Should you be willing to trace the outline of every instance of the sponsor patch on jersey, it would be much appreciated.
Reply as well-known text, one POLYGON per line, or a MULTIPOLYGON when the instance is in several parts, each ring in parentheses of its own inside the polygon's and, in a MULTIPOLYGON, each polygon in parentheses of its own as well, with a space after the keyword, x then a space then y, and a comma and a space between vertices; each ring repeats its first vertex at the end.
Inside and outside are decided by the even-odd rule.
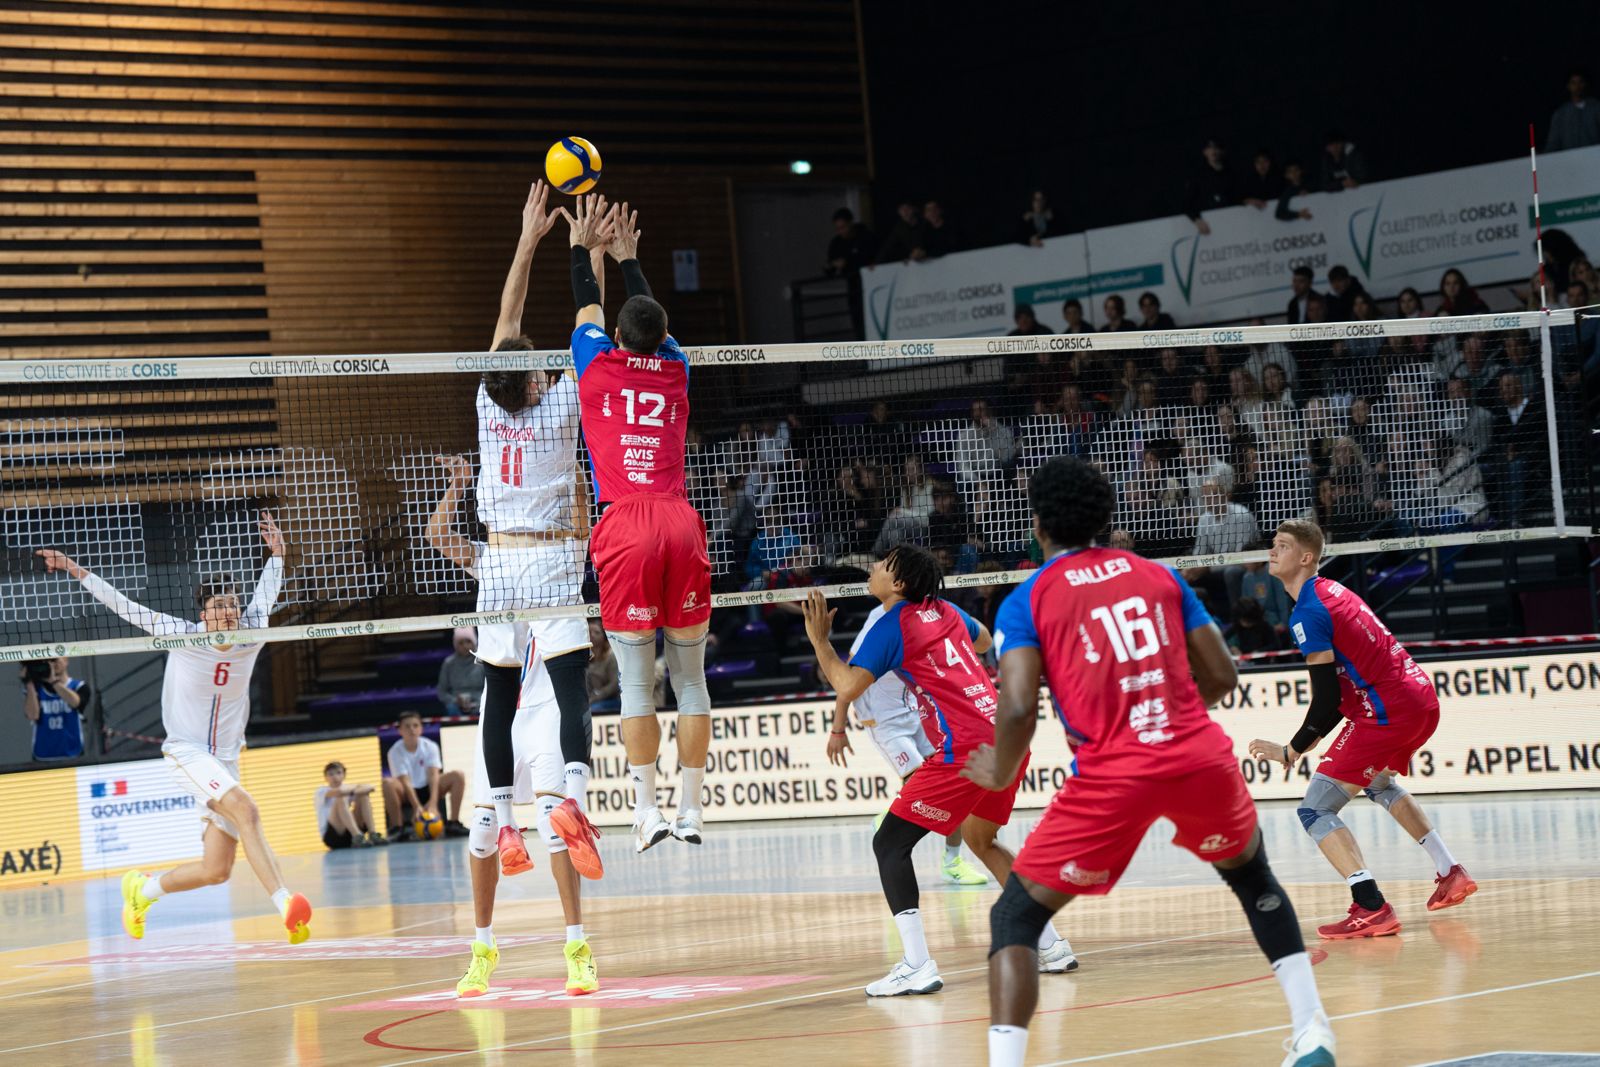
POLYGON ((1302 623, 1294 623, 1293 628, 1297 642, 1303 644, 1306 640, 1306 634, 1302 623))

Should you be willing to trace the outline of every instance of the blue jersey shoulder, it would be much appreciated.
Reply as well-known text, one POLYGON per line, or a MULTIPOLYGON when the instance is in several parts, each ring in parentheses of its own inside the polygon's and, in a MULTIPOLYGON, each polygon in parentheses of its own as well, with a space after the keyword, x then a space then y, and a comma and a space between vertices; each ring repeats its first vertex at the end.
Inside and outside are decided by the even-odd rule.
POLYGON ((1331 615, 1321 597, 1321 579, 1315 576, 1303 585, 1290 616, 1291 633, 1300 651, 1305 654, 1333 650, 1333 625, 1331 615))
POLYGON ((904 660, 904 642, 901 614, 906 602, 901 601, 886 611, 867 632, 860 647, 850 661, 850 665, 866 669, 877 679, 901 667, 904 660))

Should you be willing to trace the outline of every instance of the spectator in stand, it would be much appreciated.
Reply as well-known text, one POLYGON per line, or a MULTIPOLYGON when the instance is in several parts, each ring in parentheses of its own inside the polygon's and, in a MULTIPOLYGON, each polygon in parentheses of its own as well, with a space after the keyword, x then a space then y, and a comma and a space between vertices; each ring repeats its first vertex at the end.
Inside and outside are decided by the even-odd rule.
POLYGON ((1241 601, 1252 600, 1262 607, 1264 621, 1282 637, 1288 637, 1288 622, 1293 606, 1281 581, 1269 574, 1265 560, 1245 563, 1239 589, 1241 601))
POLYGON ((1156 402, 1159 407, 1178 407, 1186 404, 1189 397, 1189 373, 1184 367, 1180 350, 1174 347, 1161 349, 1159 360, 1159 368, 1156 384, 1156 402))
POLYGON ((1212 413, 1216 406, 1212 400, 1208 379, 1202 375, 1194 375, 1189 379, 1188 392, 1188 402, 1189 406, 1203 413, 1212 413))
POLYGON ((1372 404, 1366 396, 1357 396, 1350 403, 1347 433, 1360 447, 1379 479, 1387 479, 1389 472, 1388 452, 1385 438, 1377 431, 1372 418, 1372 404))
POLYGON ((76 758, 84 754, 83 719, 89 704, 91 689, 87 682, 70 676, 66 656, 23 662, 19 672, 23 692, 22 711, 33 727, 32 758, 36 761, 50 761, 76 758))
POLYGON ((1249 438, 1239 437, 1228 437, 1228 451, 1235 474, 1229 500, 1256 514, 1260 507, 1260 460, 1259 451, 1249 438))
POLYGON ((1047 326, 1039 322, 1031 305, 1023 304, 1017 306, 1014 312, 1014 328, 1007 336, 1051 335, 1053 331, 1047 326))
POLYGON ((745 567, 745 575, 750 589, 765 588, 763 584, 771 573, 788 571, 804 546, 802 540, 784 513, 774 506, 764 513, 761 527, 752 543, 745 567))
POLYGON ((909 200, 903 200, 897 207, 898 219, 874 258, 874 265, 896 262, 909 262, 913 257, 913 251, 924 249, 925 245, 924 223, 918 214, 916 205, 909 200))
POLYGON ((1084 318, 1081 302, 1075 298, 1070 298, 1061 305, 1065 324, 1062 334, 1085 334, 1094 332, 1093 328, 1084 318))
POLYGON ((1010 395, 1007 399, 1014 411, 1042 411, 1059 400, 1061 389, 1069 378, 1068 367, 1058 359, 1057 354, 1049 351, 1031 353, 1031 359, 1006 376, 1010 395))
POLYGON ((1334 442, 1328 476, 1333 486, 1334 499, 1333 516, 1334 529, 1347 538, 1364 538, 1388 511, 1388 502, 1378 497, 1375 477, 1356 443, 1349 436, 1341 436, 1334 442))
POLYGON ((1209 392, 1215 402, 1228 396, 1230 391, 1229 371, 1225 363, 1222 348, 1216 345, 1207 345, 1203 351, 1200 373, 1206 378, 1209 392))
POLYGON ((1406 287, 1398 294, 1396 304, 1398 318, 1416 318, 1427 317, 1420 295, 1414 287, 1406 287))
POLYGON ((447 837, 467 837, 469 832, 459 820, 465 788, 465 778, 459 770, 443 771, 441 747, 431 739, 423 736, 422 717, 417 711, 401 712, 398 721, 400 738, 389 747, 387 763, 396 802, 393 810, 407 823, 423 812, 435 813, 443 818, 447 837))
POLYGON ((1366 291, 1359 281, 1351 276, 1347 268, 1342 265, 1334 265, 1328 272, 1329 291, 1325 296, 1329 321, 1336 322, 1352 321, 1354 314, 1354 302, 1357 296, 1365 295, 1366 291))
POLYGON ((1126 318, 1126 305, 1123 297, 1118 294, 1111 294, 1103 301, 1104 324, 1099 327, 1099 332, 1135 331, 1137 327, 1126 318))
MULTIPOLYGON (((1600 291, 1600 272, 1596 271, 1588 257, 1580 254, 1572 259, 1568 265, 1569 287, 1573 281, 1582 284, 1590 296, 1600 291)), ((1570 293, 1568 307, 1581 307, 1585 304, 1570 304, 1570 293)))
POLYGON ((621 712, 620 687, 618 665, 603 626, 598 619, 590 619, 588 623, 591 646, 591 655, 586 671, 586 685, 590 709, 593 714, 613 714, 621 712))
MULTIPOLYGON (((1357 336, 1348 340, 1348 346, 1357 357, 1368 362, 1371 367, 1376 368, 1380 365, 1383 346, 1383 337, 1373 336, 1357 336)), ((1351 312, 1350 321, 1359 322, 1369 322, 1378 320, 1378 309, 1376 303, 1370 295, 1363 290, 1356 293, 1351 303, 1351 312)))
POLYGON ((1289 387, 1284 369, 1278 363, 1267 363, 1263 369, 1261 388, 1263 402, 1279 403, 1292 408, 1294 404, 1293 394, 1289 387))
POLYGON ((922 256, 917 255, 914 248, 912 259, 935 258, 963 250, 965 245, 956 228, 945 215, 941 204, 935 200, 928 200, 923 207, 923 233, 922 256))
POLYGON ((1269 204, 1277 200, 1283 189, 1283 179, 1274 173, 1273 160, 1269 152, 1263 149, 1257 152, 1253 158, 1251 170, 1245 174, 1239 186, 1240 203, 1263 211, 1269 204))
MULTIPOLYGON (((1260 538, 1255 517, 1245 508, 1229 500, 1227 491, 1218 480, 1211 479, 1201 485, 1202 510, 1199 516, 1193 554, 1198 556, 1242 552, 1260 538)), ((1228 565, 1222 568, 1203 567, 1191 568, 1183 573, 1191 586, 1207 588, 1213 595, 1213 602, 1219 606, 1235 602, 1238 597, 1237 588, 1244 569, 1239 565, 1228 565)))
POLYGON ((1233 368, 1229 375, 1230 391, 1228 403, 1234 416, 1247 427, 1253 429, 1262 403, 1262 399, 1258 383, 1248 370, 1241 366, 1233 368))
POLYGON ((1369 180, 1365 157, 1353 143, 1348 142, 1342 132, 1336 130, 1331 132, 1324 138, 1324 149, 1321 159, 1321 170, 1320 187, 1325 192, 1335 192, 1355 188, 1369 180))
POLYGON ((1461 271, 1453 267, 1444 272, 1440 280, 1441 303, 1435 314, 1441 316, 1481 315, 1490 313, 1488 306, 1468 283, 1461 271))
POLYGON ((895 456, 903 450, 901 446, 905 436, 904 428, 892 418, 888 403, 878 399, 871 407, 868 421, 864 424, 866 456, 871 461, 882 462, 895 456))
POLYGON ((935 551, 943 550, 950 552, 956 573, 968 573, 977 563, 976 549, 971 543, 970 525, 957 491, 948 485, 940 484, 935 487, 933 510, 928 520, 927 547, 935 551))
POLYGON ((1483 405, 1488 399, 1474 395, 1466 379, 1454 378, 1446 383, 1447 424, 1451 429, 1452 440, 1476 458, 1484 455, 1492 445, 1495 431, 1493 414, 1483 405))
POLYGON ((1585 73, 1576 70, 1569 74, 1567 81, 1568 100, 1558 107, 1552 115, 1544 151, 1552 152, 1600 144, 1600 101, 1589 95, 1589 83, 1585 73))
POLYGON ((876 468, 858 461, 849 465, 841 466, 836 474, 835 489, 827 509, 830 519, 827 531, 835 540, 824 547, 825 552, 836 560, 868 553, 885 517, 881 495, 877 490, 876 468))
POLYGON ((1447 530, 1478 523, 1488 508, 1479 465, 1470 451, 1458 444, 1448 435, 1441 434, 1436 438, 1432 469, 1429 473, 1428 484, 1434 495, 1434 516, 1432 524, 1435 528, 1447 530))
POLYGON ((1239 204, 1239 198, 1233 173, 1227 168, 1225 149, 1221 142, 1214 138, 1207 141, 1201 149, 1201 164, 1196 167, 1187 183, 1184 191, 1183 210, 1203 236, 1212 231, 1202 213, 1239 204))
MULTIPOLYGON (((1576 329, 1576 337, 1570 359, 1572 365, 1581 369, 1584 376, 1600 372, 1600 317, 1591 313, 1583 316, 1576 329)), ((1600 292, 1600 288, 1593 289, 1575 278, 1568 284, 1567 293, 1569 301, 1578 301, 1568 306, 1580 308, 1589 306, 1600 292)))
POLYGON ((872 263, 875 246, 873 235, 865 225, 856 222, 850 208, 842 207, 835 211, 832 218, 834 233, 828 247, 825 274, 831 277, 856 277, 862 268, 872 263))
POLYGON ((1310 321, 1309 315, 1311 298, 1320 296, 1312 288, 1314 274, 1310 267, 1302 265, 1294 268, 1291 278, 1292 296, 1286 311, 1286 322, 1290 325, 1301 325, 1310 321))
POLYGON ((1060 233, 1053 210, 1049 204, 1047 195, 1041 190, 1035 190, 1031 195, 1029 208, 1021 217, 1018 233, 1018 242, 1033 247, 1042 247, 1043 241, 1060 233))
POLYGON ((477 714, 479 699, 484 687, 484 674, 482 665, 475 656, 476 640, 472 627, 458 627, 453 634, 453 652, 441 664, 437 682, 437 694, 446 714, 452 717, 477 714))
POLYGON ((356 847, 387 846, 390 840, 376 832, 370 797, 375 787, 364 784, 345 784, 346 766, 334 760, 324 767, 325 785, 316 789, 314 797, 322 840, 327 849, 334 850, 356 847))
POLYGON ((1171 315, 1162 311, 1159 298, 1152 292, 1147 291, 1139 296, 1139 306, 1142 318, 1138 328, 1144 331, 1159 330, 1163 331, 1176 329, 1176 325, 1171 315))
POLYGON ((1476 403, 1494 386, 1503 371, 1502 365, 1493 357, 1488 340, 1482 334, 1470 334, 1462 340, 1459 360, 1449 370, 1447 379, 1461 379, 1466 383, 1469 395, 1476 403))
POLYGON ((1267 623, 1262 606, 1255 600, 1242 596, 1234 607, 1232 618, 1232 626, 1227 639, 1229 647, 1237 654, 1245 655, 1278 650, 1283 647, 1281 637, 1273 627, 1267 623))
POLYGON ((1291 200, 1305 195, 1311 191, 1304 185, 1304 167, 1298 161, 1291 161, 1284 167, 1284 181, 1278 197, 1274 216, 1281 221, 1311 220, 1312 214, 1309 209, 1303 207, 1296 209, 1291 206, 1291 200))
POLYGON ((906 541, 920 542, 925 539, 928 521, 933 509, 933 483, 926 473, 921 456, 913 453, 905 457, 902 466, 902 487, 898 504, 888 514, 873 548, 873 553, 880 557, 897 545, 906 541))
POLYGON ((958 479, 964 483, 991 481, 1007 476, 1016 467, 1017 453, 1014 433, 1010 428, 993 417, 987 401, 981 398, 973 401, 970 409, 971 419, 968 425, 962 429, 956 440, 956 471, 958 479))
POLYGON ((1031 439, 1025 442, 1030 468, 1036 467, 1051 456, 1065 454, 1086 458, 1097 426, 1097 416, 1085 405, 1082 386, 1075 382, 1069 382, 1062 388, 1058 402, 1053 411, 1041 412, 1047 421, 1030 423, 1031 439))
POLYGON ((1499 378, 1499 403, 1493 414, 1491 446, 1483 461, 1488 465, 1491 505, 1496 517, 1505 525, 1522 525, 1535 502, 1546 498, 1549 485, 1549 460, 1545 410, 1541 396, 1525 394, 1518 375, 1507 372, 1499 378))
POLYGON ((730 544, 732 569, 736 572, 742 571, 760 524, 759 509, 748 488, 748 477, 744 474, 732 474, 727 477, 723 494, 724 511, 726 516, 722 534, 730 544))

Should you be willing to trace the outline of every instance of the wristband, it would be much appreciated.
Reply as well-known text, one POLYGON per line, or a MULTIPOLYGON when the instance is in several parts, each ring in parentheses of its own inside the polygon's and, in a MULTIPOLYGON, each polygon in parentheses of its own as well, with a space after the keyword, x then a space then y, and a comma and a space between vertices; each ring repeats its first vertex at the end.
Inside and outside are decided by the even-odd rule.
POLYGON ((643 274, 642 269, 636 257, 621 261, 620 267, 624 283, 625 294, 630 297, 640 295, 653 298, 653 294, 649 285, 643 274))
POLYGON ((574 299, 578 309, 602 303, 599 284, 590 261, 589 250, 579 245, 571 246, 571 282, 574 299))
POLYGON ((846 736, 848 731, 841 730, 833 730, 829 732, 834 736, 846 736))

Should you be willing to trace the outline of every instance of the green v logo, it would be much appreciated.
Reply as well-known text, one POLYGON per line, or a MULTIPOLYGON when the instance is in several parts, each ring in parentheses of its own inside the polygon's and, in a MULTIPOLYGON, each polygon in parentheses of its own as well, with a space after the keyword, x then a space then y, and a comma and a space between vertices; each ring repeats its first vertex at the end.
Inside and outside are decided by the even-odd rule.
POLYGON ((898 282, 897 278, 887 285, 874 287, 867 295, 867 307, 877 339, 888 339, 890 322, 895 288, 898 282))
POLYGON ((1368 281, 1372 281, 1372 245, 1381 213, 1383 199, 1381 195, 1374 207, 1358 209, 1351 214, 1347 225, 1349 239, 1362 271, 1368 281), (1365 222, 1365 238, 1358 236, 1362 218, 1370 214, 1370 219, 1365 222))
POLYGON ((1195 236, 1182 238, 1172 244, 1169 254, 1175 278, 1186 303, 1192 303, 1191 294, 1195 263, 1201 235, 1197 234, 1195 236), (1186 254, 1187 262, 1186 266, 1181 262, 1185 254, 1179 250, 1186 244, 1189 245, 1186 254))

